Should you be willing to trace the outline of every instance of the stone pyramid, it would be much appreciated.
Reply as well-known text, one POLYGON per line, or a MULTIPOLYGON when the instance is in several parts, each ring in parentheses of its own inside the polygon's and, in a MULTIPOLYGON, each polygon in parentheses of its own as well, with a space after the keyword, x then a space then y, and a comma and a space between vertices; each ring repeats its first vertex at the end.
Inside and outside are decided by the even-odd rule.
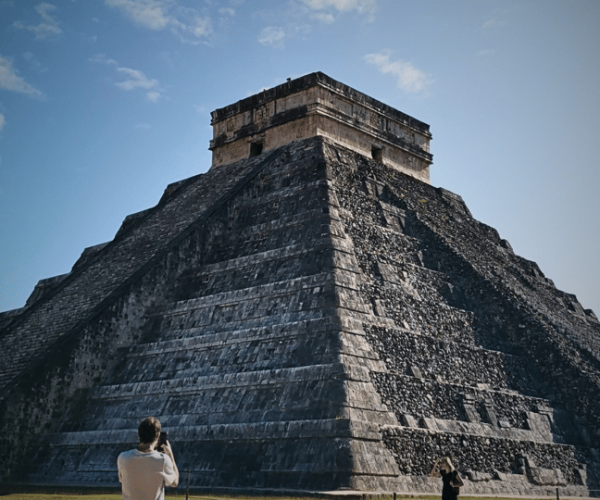
POLYGON ((86 249, 68 274, 40 281, 24 308, 0 314, 0 458, 3 483, 117 485, 116 456, 136 443, 137 424, 146 415, 157 416, 170 435, 180 470, 190 471, 191 487, 439 492, 439 480, 428 476, 434 459, 450 454, 465 479, 464 493, 547 494, 593 495, 600 485, 600 322, 591 310, 583 310, 575 297, 556 289, 534 262, 518 257, 494 229, 473 219, 459 195, 429 185, 429 126, 317 72, 260 93, 214 112, 213 167, 206 173, 169 185, 156 207, 127 217, 111 242, 86 249))

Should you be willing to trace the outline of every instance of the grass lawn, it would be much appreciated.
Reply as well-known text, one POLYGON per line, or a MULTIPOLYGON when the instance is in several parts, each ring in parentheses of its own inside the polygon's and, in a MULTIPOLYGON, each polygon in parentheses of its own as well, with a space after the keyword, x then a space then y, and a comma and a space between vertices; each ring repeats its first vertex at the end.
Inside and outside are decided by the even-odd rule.
MULTIPOLYGON (((0 500, 123 500, 119 488, 98 488, 64 487, 16 485, 12 486, 0 485, 0 500)), ((188 500, 330 500, 338 498, 331 495, 326 496, 294 496, 280 497, 273 495, 259 496, 229 494, 225 493, 202 493, 191 491, 188 500)), ((397 494, 397 500, 441 500, 441 495, 397 494)), ((166 500, 185 500, 186 496, 185 489, 181 488, 177 490, 166 488, 166 500)), ((487 497, 461 496, 465 500, 519 500, 514 497, 487 497)), ((372 496, 367 493, 367 500, 393 500, 393 496, 372 496)), ((362 500, 360 494, 346 498, 341 494, 339 500, 362 500)), ((536 500, 535 498, 529 497, 525 500, 536 500)))
MULTIPOLYGON (((2 500, 122 500, 121 493, 93 492, 88 492, 84 493, 73 491, 75 492, 51 493, 13 493, 1 495, 2 500)), ((282 497, 268 496, 264 497, 254 496, 239 496, 222 494, 206 494, 206 495, 190 493, 189 499, 192 500, 319 500, 314 497, 282 497)), ((398 495, 396 500, 440 500, 440 496, 422 495, 398 495)), ((166 500, 185 500, 185 492, 166 491, 166 500)), ((515 498, 491 497, 479 497, 469 496, 468 500, 512 500, 519 500, 515 498)), ((370 497, 379 500, 392 500, 393 497, 370 497)), ((536 500, 530 497, 526 500, 536 500)), ((343 500, 342 496, 339 500, 343 500)))

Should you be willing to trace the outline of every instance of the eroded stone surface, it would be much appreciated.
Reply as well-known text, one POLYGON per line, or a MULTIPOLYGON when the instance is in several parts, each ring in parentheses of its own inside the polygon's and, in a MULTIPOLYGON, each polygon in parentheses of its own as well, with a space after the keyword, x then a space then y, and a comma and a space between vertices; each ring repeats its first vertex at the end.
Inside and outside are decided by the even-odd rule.
POLYGON ((600 325, 593 313, 582 310, 573 296, 557 290, 534 263, 517 256, 495 230, 473 219, 459 196, 428 185, 325 137, 300 140, 169 186, 157 206, 127 218, 112 242, 87 249, 69 274, 42 283, 25 308, 0 315, 2 343, 20 348, 0 351, 2 395, 0 439, 3 480, 20 479, 42 483, 116 485, 116 455, 135 444, 137 423, 148 414, 156 415, 170 434, 181 470, 190 469, 193 487, 268 487, 439 492, 439 481, 427 476, 434 459, 450 454, 466 479, 465 493, 554 494, 556 486, 569 495, 587 495, 598 486, 600 471, 600 325))
POLYGON ((384 104, 321 73, 313 73, 262 92, 233 104, 212 112, 213 139, 210 148, 213 152, 213 167, 218 167, 302 139, 317 136, 326 137, 335 143, 375 159, 379 162, 414 176, 425 182, 429 182, 429 167, 433 159, 429 151, 431 136, 428 125, 384 104))

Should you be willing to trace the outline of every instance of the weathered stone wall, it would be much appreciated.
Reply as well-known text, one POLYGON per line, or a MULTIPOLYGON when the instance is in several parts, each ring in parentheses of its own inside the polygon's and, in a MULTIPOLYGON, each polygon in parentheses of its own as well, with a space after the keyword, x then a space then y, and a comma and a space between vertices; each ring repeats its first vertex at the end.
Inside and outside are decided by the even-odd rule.
POLYGON ((378 161, 416 177, 425 182, 429 182, 429 168, 432 158, 429 152, 430 133, 427 125, 334 80, 321 73, 314 73, 213 112, 213 139, 210 146, 213 151, 213 168, 251 156, 251 145, 258 142, 266 152, 297 140, 317 136, 327 137, 336 143, 369 157, 373 154, 372 148, 379 150, 381 156, 378 161))
POLYGON ((435 458, 447 455, 452 456, 454 462, 460 465, 461 471, 477 471, 487 473, 492 477, 498 473, 507 474, 525 474, 522 463, 521 457, 527 456, 529 461, 537 467, 564 471, 562 486, 569 484, 580 484, 574 473, 580 466, 574 455, 574 449, 569 446, 493 438, 483 436, 443 434, 422 429, 395 428, 384 431, 384 441, 393 450, 401 472, 408 475, 428 475, 435 458), (407 455, 413 457, 410 463, 404 459, 407 455))
POLYGON ((360 365, 365 355, 352 337, 351 324, 345 328, 351 336, 340 337, 339 286, 353 286, 334 272, 335 262, 344 263, 344 258, 334 258, 335 249, 344 243, 333 241, 325 164, 315 160, 321 150, 321 141, 311 140, 291 149, 291 155, 285 150, 220 205, 212 208, 210 216, 171 242, 168 251, 152 261, 147 272, 131 282, 121 297, 141 297, 118 315, 110 307, 71 337, 73 345, 59 368, 51 357, 38 367, 54 381, 81 380, 68 386, 58 400, 47 387, 38 387, 39 398, 26 394, 35 384, 35 373, 12 388, 12 399, 21 398, 21 406, 8 401, 4 424, 9 446, 21 449, 45 436, 44 451, 31 462, 11 457, 5 463, 18 468, 11 476, 26 474, 30 482, 116 484, 115 460, 119 452, 133 444, 138 420, 150 412, 160 418, 175 444, 181 469, 191 468, 194 484, 204 486, 273 486, 327 488, 351 485, 353 475, 398 474, 391 456, 381 444, 377 426, 397 423, 379 402, 368 373, 360 365), (48 426, 36 432, 35 421, 21 435, 11 431, 10 422, 36 411, 46 412, 48 426), (105 340, 92 346, 102 351, 97 359, 88 359, 78 346, 85 342, 88 332, 105 340), (91 379, 80 376, 87 370, 96 376, 91 379), (130 336, 124 340, 114 335, 121 331, 130 336))
MULTIPOLYGON (((587 486, 597 484, 600 464, 599 408, 593 395, 599 388, 600 329, 594 314, 575 306, 564 307, 564 293, 557 291, 534 264, 516 256, 494 230, 474 220, 458 196, 420 183, 351 154, 345 155, 338 150, 331 153, 336 179, 336 193, 346 232, 352 240, 363 277, 359 292, 365 303, 371 303, 377 321, 365 316, 363 321, 366 338, 385 364, 384 371, 370 373, 383 402, 395 413, 401 425, 384 431, 385 440, 403 474, 424 474, 434 459, 447 453, 455 456, 460 470, 473 470, 489 479, 497 477, 491 490, 521 491, 523 483, 495 476, 494 470, 509 474, 522 455, 538 460, 541 473, 522 471, 530 485, 581 484, 583 475, 587 486), (496 462, 488 459, 498 450, 496 462)), ((477 492, 486 490, 480 483, 477 492)))
POLYGON ((112 294, 117 293, 120 287, 146 264, 174 238, 178 235, 239 180, 246 168, 246 173, 253 167, 251 162, 192 178, 168 196, 136 224, 131 225, 97 253, 95 257, 84 266, 77 267, 49 293, 22 310, 0 334, 4 345, 19 345, 19 349, 0 351, 0 388, 9 384, 38 357, 42 356, 72 328, 83 325, 89 316, 95 314, 95 307, 112 294))
POLYGON ((84 254, 69 276, 20 312, 3 319, 3 342, 22 338, 29 357, 2 358, 5 395, 0 412, 3 474, 42 483, 117 484, 115 461, 118 453, 134 445, 138 420, 154 413, 170 434, 181 470, 191 469, 194 487, 282 487, 286 488, 439 491, 439 483, 426 475, 434 459, 449 453, 467 479, 466 492, 552 494, 557 484, 570 494, 586 495, 600 476, 599 325, 593 313, 582 310, 574 298, 555 289, 534 264, 516 256, 494 230, 474 220, 459 197, 416 180, 320 136, 299 142, 170 186, 156 208, 128 217, 113 242, 84 254), (80 293, 82 302, 66 300, 80 293), (46 332, 46 322, 58 321, 46 332))

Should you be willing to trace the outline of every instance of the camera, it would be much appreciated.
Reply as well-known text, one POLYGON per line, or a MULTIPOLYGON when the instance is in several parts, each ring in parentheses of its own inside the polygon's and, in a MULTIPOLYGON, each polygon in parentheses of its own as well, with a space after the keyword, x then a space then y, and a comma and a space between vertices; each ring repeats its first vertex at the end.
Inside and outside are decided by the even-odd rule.
POLYGON ((157 450, 164 453, 164 446, 167 442, 168 440, 168 436, 167 432, 161 432, 160 435, 158 443, 157 450))

